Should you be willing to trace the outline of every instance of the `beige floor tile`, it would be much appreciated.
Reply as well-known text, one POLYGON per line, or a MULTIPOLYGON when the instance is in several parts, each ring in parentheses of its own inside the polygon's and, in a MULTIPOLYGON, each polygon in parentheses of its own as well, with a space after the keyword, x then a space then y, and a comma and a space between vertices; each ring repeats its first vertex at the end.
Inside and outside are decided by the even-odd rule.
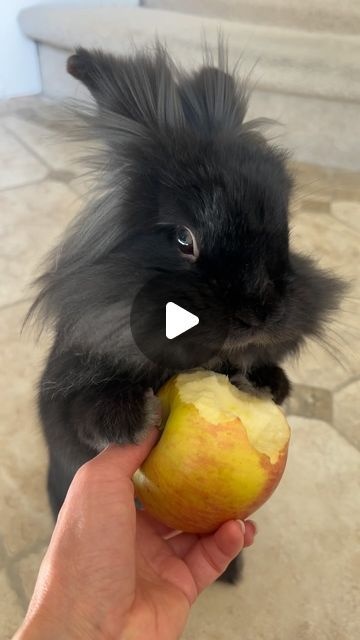
POLYGON ((348 190, 351 191, 356 191, 360 198, 360 183, 359 179, 360 175, 359 172, 341 170, 331 172, 331 182, 334 191, 338 189, 344 191, 348 190))
POLYGON ((358 178, 358 187, 351 187, 353 188, 345 187, 334 187, 333 192, 333 201, 339 200, 340 201, 347 201, 358 202, 360 199, 360 175, 358 178))
POLYGON ((22 421, 28 410, 32 416, 36 391, 35 386, 41 372, 46 352, 48 348, 49 342, 44 335, 40 341, 36 343, 36 333, 28 328, 21 334, 21 328, 30 303, 23 303, 0 310, 0 349, 2 366, 0 368, 0 387, 2 391, 2 398, 0 406, 0 429, 4 438, 8 438, 9 446, 13 428, 18 424, 24 437, 28 432, 26 425, 22 425, 22 421))
POLYGON ((70 170, 78 175, 84 173, 84 168, 79 163, 79 158, 83 152, 81 145, 71 142, 66 141, 62 133, 25 120, 16 116, 8 116, 3 119, 5 126, 16 134, 22 140, 51 168, 58 170, 70 170))
POLYGON ((324 167, 296 162, 290 162, 289 166, 295 182, 295 188, 308 197, 330 197, 332 187, 331 178, 332 171, 324 167))
POLYGON ((28 602, 30 601, 34 588, 40 565, 45 554, 47 546, 43 545, 40 550, 32 553, 20 560, 16 565, 16 569, 19 576, 28 602))
POLYGON ((46 343, 36 345, 32 335, 20 335, 20 326, 28 305, 24 304, 6 308, 0 311, 0 351, 2 355, 2 365, 0 373, 0 386, 3 391, 0 412, 0 439, 5 445, 0 448, 0 466, 1 470, 0 499, 1 508, 0 529, 8 555, 13 556, 39 541, 47 541, 53 526, 46 495, 46 478, 47 456, 40 429, 35 406, 36 382, 40 374, 46 343))
POLYGON ((1 148, 0 161, 0 189, 10 188, 40 180, 45 177, 48 172, 46 166, 30 153, 13 135, 0 125, 0 144, 1 148))
POLYGON ((64 109, 56 103, 43 101, 35 107, 21 107, 11 114, 10 112, 8 115, 15 116, 26 122, 37 125, 40 127, 50 130, 50 141, 55 134, 59 139, 59 141, 64 139, 66 132, 70 126, 67 121, 68 117, 67 115, 65 120, 64 109))
POLYGON ((308 339, 297 358, 290 357, 286 363, 286 369, 291 379, 295 384, 327 390, 333 390, 350 380, 356 375, 360 374, 360 328, 358 320, 360 316, 360 290, 356 287, 353 292, 353 298, 343 300, 341 308, 327 325, 322 339, 308 339))
POLYGON ((337 337, 335 341, 335 345, 332 341, 333 336, 329 334, 329 336, 324 344, 320 344, 312 340, 308 340, 306 345, 302 350, 298 359, 290 358, 285 362, 285 367, 291 381, 297 384, 321 389, 334 390, 360 372, 359 352, 360 346, 359 334, 356 338, 343 337, 340 342, 337 337), (351 347, 350 340, 353 344, 353 348, 351 347))
POLYGON ((302 211, 306 213, 315 214, 330 213, 331 201, 330 197, 324 196, 306 196, 305 194, 301 198, 300 206, 302 211))
POLYGON ((272 498, 255 516, 259 529, 255 545, 245 552, 245 575, 242 583, 234 587, 218 584, 206 591, 193 608, 189 624, 183 638, 191 640, 288 640, 354 640, 358 631, 358 578, 360 570, 359 542, 360 514, 359 468, 360 454, 326 423, 302 418, 290 418, 293 430, 288 466, 281 484, 272 498))
POLYGON ((334 425, 337 430, 355 446, 360 450, 360 413, 359 409, 360 389, 360 379, 351 383, 336 393, 334 395, 334 425))
POLYGON ((40 541, 46 542, 50 537, 53 525, 46 496, 46 479, 47 457, 40 430, 33 402, 23 400, 22 405, 17 407, 11 421, 9 417, 4 429, 9 432, 1 439, 6 442, 6 448, 2 448, 0 452, 1 480, 0 492, 1 514, 0 530, 7 553, 12 557, 40 541))
POLYGON ((3 100, 0 100, 0 115, 7 115, 12 114, 16 112, 20 109, 40 109, 44 106, 54 105, 54 103, 51 99, 41 95, 35 95, 31 96, 27 96, 11 98, 3 100))
POLYGON ((20 625, 24 617, 24 613, 16 595, 8 582, 5 572, 3 570, 0 574, 0 594, 1 612, 0 635, 1 640, 10 640, 16 630, 20 625))
POLYGON ((319 264, 339 275, 351 284, 351 288, 342 303, 341 308, 334 316, 333 320, 327 325, 324 337, 320 344, 310 339, 297 360, 290 359, 287 368, 290 378, 299 384, 333 390, 360 372, 360 326, 358 320, 360 316, 360 289, 359 285, 360 267, 360 244, 357 234, 345 228, 343 224, 327 215, 314 215, 303 213, 298 215, 293 219, 292 241, 295 248, 319 260, 319 264))
MULTIPOLYGON (((360 232, 360 201, 356 202, 352 201, 334 201, 331 205, 331 212, 334 217, 344 223, 349 229, 353 229, 355 231, 360 232)), ((360 241, 360 235, 359 237, 359 243, 360 241)))
POLYGON ((19 414, 21 421, 21 428, 15 420, 11 427, 18 432, 13 437, 11 446, 7 446, 6 455, 0 454, 2 470, 1 474, 2 480, 0 489, 2 518, 0 529, 8 555, 12 557, 25 550, 31 545, 36 544, 40 541, 47 542, 50 537, 53 526, 45 491, 47 458, 38 427, 34 417, 27 411, 19 414))
POLYGON ((58 182, 50 181, 44 181, 36 185, 30 185, 14 190, 0 192, 0 209, 2 213, 0 228, 1 249, 0 262, 0 306, 16 302, 32 295, 30 284, 35 278, 40 262, 63 231, 66 225, 80 208, 81 204, 80 197, 66 186, 58 182))
POLYGON ((337 274, 346 278, 349 280, 360 275, 360 248, 359 237, 350 230, 346 229, 343 224, 326 215, 311 215, 311 213, 302 213, 297 216, 293 223, 292 232, 292 243, 295 248, 307 254, 319 261, 320 265, 326 268, 335 270, 337 274))
POLYGON ((294 201, 293 209, 311 212, 324 213, 328 213, 331 202, 335 200, 359 202, 360 198, 360 174, 356 172, 349 172, 321 167, 314 165, 299 163, 290 163, 290 167, 294 180, 293 202, 294 201))

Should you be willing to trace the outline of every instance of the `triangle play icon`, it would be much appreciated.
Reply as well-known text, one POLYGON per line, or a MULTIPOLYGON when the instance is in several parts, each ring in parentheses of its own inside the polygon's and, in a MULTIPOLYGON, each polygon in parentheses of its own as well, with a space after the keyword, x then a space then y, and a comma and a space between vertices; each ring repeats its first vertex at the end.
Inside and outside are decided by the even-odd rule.
POLYGON ((166 305, 166 337, 170 340, 180 335, 189 330, 198 324, 199 324, 199 317, 186 310, 186 309, 172 302, 168 302, 166 305))

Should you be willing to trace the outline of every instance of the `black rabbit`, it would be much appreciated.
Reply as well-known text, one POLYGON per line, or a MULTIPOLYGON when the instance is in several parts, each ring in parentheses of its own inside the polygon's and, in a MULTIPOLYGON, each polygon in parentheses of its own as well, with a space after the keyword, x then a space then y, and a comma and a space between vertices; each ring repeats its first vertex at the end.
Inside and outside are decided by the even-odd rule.
MULTIPOLYGON (((284 152, 266 142, 254 123, 245 123, 248 92, 229 72, 224 54, 222 65, 207 64, 192 74, 179 71, 163 48, 158 45, 153 52, 138 53, 132 57, 118 57, 80 48, 68 61, 68 72, 85 84, 97 103, 79 114, 87 138, 101 139, 102 147, 99 157, 99 192, 50 257, 49 267, 39 280, 41 290, 29 314, 39 311, 44 321, 51 321, 56 335, 40 384, 39 397, 40 413, 50 455, 48 490, 54 514, 58 513, 76 469, 110 442, 125 443, 139 441, 147 425, 156 419, 158 410, 153 393, 174 371, 151 364, 134 345, 128 319, 135 292, 157 273, 192 272, 213 289, 220 313, 230 324, 229 334, 217 358, 208 366, 229 375, 240 387, 269 389, 277 403, 283 402, 291 386, 279 364, 290 353, 296 353, 307 336, 319 334, 327 314, 336 308, 344 286, 337 278, 320 270, 311 259, 294 253, 289 246, 288 206, 292 185, 284 152)), ((233 564, 225 577, 232 581, 236 572, 233 564)))

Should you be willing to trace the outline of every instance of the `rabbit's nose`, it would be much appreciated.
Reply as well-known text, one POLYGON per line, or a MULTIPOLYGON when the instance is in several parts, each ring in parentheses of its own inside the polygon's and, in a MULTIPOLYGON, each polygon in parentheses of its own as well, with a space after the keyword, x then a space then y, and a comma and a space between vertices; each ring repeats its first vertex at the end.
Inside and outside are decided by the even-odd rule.
POLYGON ((244 306, 236 311, 236 319, 241 323, 244 328, 257 328, 264 324, 268 318, 270 316, 274 313, 278 305, 276 296, 273 290, 268 290, 266 295, 262 294, 261 296, 253 296, 244 300, 244 306))

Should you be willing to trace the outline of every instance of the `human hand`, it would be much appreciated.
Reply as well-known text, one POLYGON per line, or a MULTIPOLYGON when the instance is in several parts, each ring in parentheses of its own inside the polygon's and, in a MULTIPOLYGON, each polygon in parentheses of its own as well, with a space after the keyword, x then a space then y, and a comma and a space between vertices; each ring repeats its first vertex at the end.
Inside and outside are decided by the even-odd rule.
POLYGON ((183 631, 191 606, 201 591, 215 581, 244 546, 252 544, 256 529, 251 521, 244 523, 230 521, 221 526, 214 534, 202 536, 184 533, 171 537, 171 530, 155 521, 146 513, 135 509, 132 475, 149 453, 159 433, 154 429, 141 445, 120 447, 113 444, 77 472, 60 513, 49 547, 41 566, 35 589, 24 624, 15 636, 14 640, 63 640, 102 640, 106 639, 137 640, 176 640, 183 631))

